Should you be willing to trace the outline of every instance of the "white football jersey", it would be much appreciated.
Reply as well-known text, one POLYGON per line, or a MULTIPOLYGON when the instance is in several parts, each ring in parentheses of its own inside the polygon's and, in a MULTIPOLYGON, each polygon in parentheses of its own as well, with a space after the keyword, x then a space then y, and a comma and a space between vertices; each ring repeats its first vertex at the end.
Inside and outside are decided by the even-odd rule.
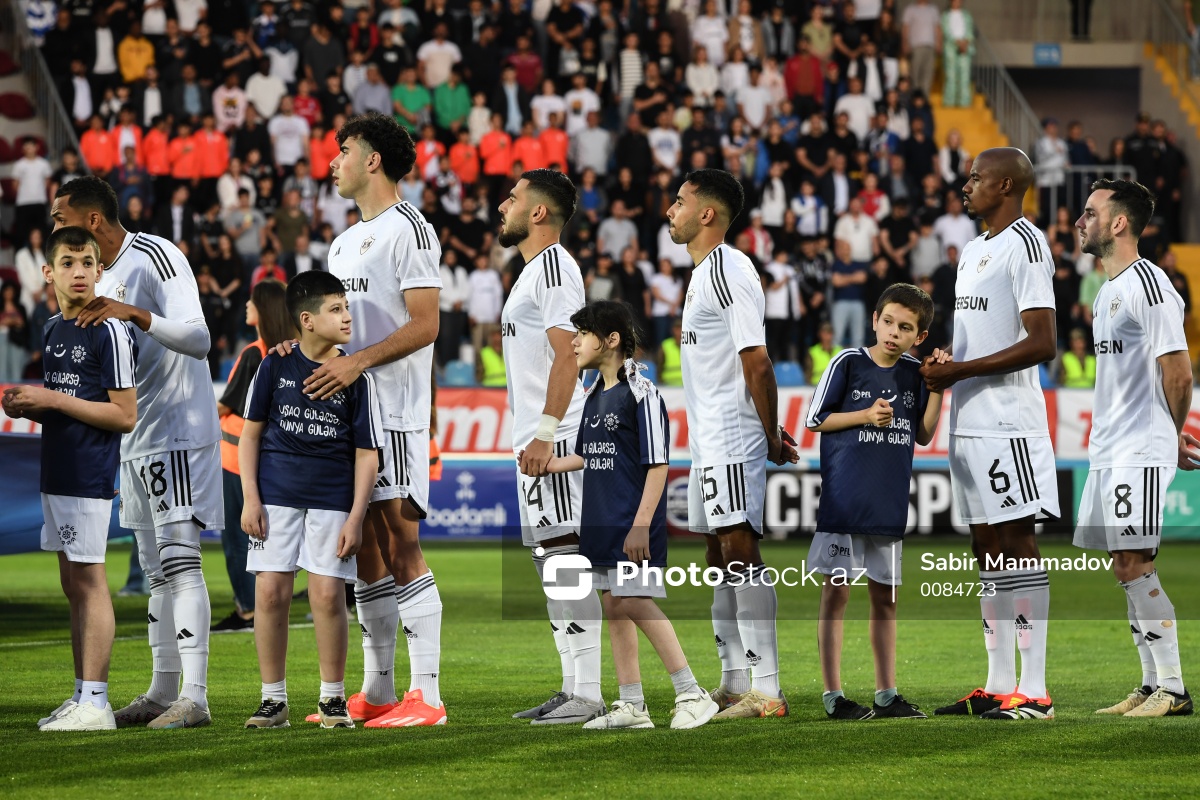
MULTIPOLYGON (((139 350, 136 367, 138 419, 133 432, 123 435, 121 447, 122 461, 179 450, 197 449, 217 442, 221 433, 207 360, 194 358, 171 350, 135 326, 130 326, 135 330, 139 350)), ((140 233, 127 234, 113 263, 106 267, 96 287, 97 294, 143 309, 165 319, 206 327, 196 282, 188 261, 173 243, 160 237, 140 233)))
MULTIPOLYGON (((965 246, 958 265, 952 350, 954 361, 963 362, 985 357, 1010 347, 1027 337, 1020 314, 1031 309, 1055 307, 1052 283, 1053 264, 1049 248, 1041 231, 1022 218, 990 237, 986 233, 974 239, 965 246)), ((1011 438, 1048 435, 1047 413, 1037 365, 1016 372, 971 378, 955 383, 951 393, 950 434, 967 436, 1011 438)))
POLYGON ((1097 363, 1089 453, 1090 468, 1167 466, 1176 467, 1178 435, 1162 386, 1162 374, 1156 358, 1168 353, 1188 350, 1183 325, 1183 302, 1162 269, 1141 258, 1112 279, 1103 284, 1093 306, 1093 328, 1097 363))
POLYGON ((764 326, 765 298, 759 276, 747 256, 723 242, 694 269, 684 304, 681 361, 688 425, 688 439, 693 468, 723 465, 765 459, 768 452, 767 438, 744 377, 740 351, 765 344, 764 326))
MULTIPOLYGON (((502 311, 503 356, 507 373, 508 401, 513 420, 512 441, 514 452, 520 451, 535 437, 545 405, 547 386, 555 355, 546 332, 555 328, 575 333, 570 317, 584 305, 584 285, 578 265, 562 244, 555 243, 531 259, 514 284, 502 311)), ((569 406, 556 432, 555 441, 575 442, 585 399, 582 385, 577 378, 569 406)))
MULTIPOLYGON (((420 288, 442 288, 439 265, 442 252, 436 232, 415 207, 402 200, 370 220, 360 221, 339 235, 331 245, 328 263, 329 272, 343 282, 352 318, 351 339, 345 349, 353 353, 382 341, 411 320, 404 297, 405 290, 420 288)), ((377 386, 384 429, 396 431, 426 430, 430 423, 433 348, 431 344, 395 361, 374 367, 370 371, 377 386)))

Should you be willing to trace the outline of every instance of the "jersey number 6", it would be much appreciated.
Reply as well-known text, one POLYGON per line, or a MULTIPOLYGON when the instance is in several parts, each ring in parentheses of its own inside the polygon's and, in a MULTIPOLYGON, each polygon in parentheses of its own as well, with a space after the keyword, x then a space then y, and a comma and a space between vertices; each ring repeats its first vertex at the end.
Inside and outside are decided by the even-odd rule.
POLYGON ((1000 462, 997 458, 989 470, 988 474, 990 478, 990 486, 994 493, 999 494, 1004 494, 1010 489, 1011 483, 1007 474, 998 470, 1000 462))

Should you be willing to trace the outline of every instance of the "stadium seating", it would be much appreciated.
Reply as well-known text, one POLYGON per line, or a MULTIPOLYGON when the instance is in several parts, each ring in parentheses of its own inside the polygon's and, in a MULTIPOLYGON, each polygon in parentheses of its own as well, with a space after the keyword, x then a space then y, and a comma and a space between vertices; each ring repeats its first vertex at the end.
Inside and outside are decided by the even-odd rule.
POLYGON ((32 119, 36 114, 36 110, 31 102, 25 95, 15 92, 0 93, 0 116, 6 117, 10 120, 21 121, 32 119))
POLYGON ((447 363, 442 378, 441 385, 448 387, 475 387, 475 371, 473 366, 461 360, 453 360, 447 363))
POLYGON ((774 364, 774 369, 777 383, 779 387, 798 387, 806 385, 803 371, 797 363, 790 361, 781 361, 774 364))

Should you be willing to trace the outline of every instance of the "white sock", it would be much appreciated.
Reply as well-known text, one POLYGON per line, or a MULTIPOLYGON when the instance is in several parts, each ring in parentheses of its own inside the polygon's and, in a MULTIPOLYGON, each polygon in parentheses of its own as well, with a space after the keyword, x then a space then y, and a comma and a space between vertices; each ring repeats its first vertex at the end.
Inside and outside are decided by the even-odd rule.
POLYGON ((156 566, 159 571, 157 577, 150 573, 150 568, 143 564, 149 577, 150 591, 147 616, 149 641, 152 653, 153 670, 151 684, 145 694, 149 700, 163 706, 172 704, 179 697, 179 682, 182 669, 174 620, 171 591, 166 579, 161 576, 161 567, 156 566))
POLYGON ((1045 678, 1048 617, 1050 596, 1047 572, 1040 570, 1014 570, 1007 573, 1012 581, 1014 617, 1018 647, 1021 657, 1021 676, 1018 684, 1021 693, 1032 700, 1048 696, 1045 678))
POLYGON ((699 686, 689 666, 685 667, 673 673, 669 673, 676 696, 686 693, 699 691, 699 686))
POLYGON ((737 606, 737 625, 746 650, 746 660, 750 668, 752 688, 772 698, 780 698, 778 651, 776 632, 777 598, 775 587, 764 580, 761 566, 747 569, 740 574, 742 579, 734 588, 737 606))
POLYGON ((1127 602, 1127 613, 1134 644, 1138 651, 1142 669, 1142 687, 1149 687, 1151 692, 1157 687, 1157 674, 1153 655, 1141 632, 1140 626, 1131 596, 1126 588, 1127 602))
POLYGON ((75 678, 75 686, 73 695, 71 697, 72 701, 77 703, 80 701, 83 681, 79 678, 75 678))
POLYGON ((288 700, 286 679, 277 682, 267 683, 265 682, 261 684, 261 701, 272 700, 278 702, 282 702, 286 704, 288 700))
POLYGON ((712 606, 712 620, 716 646, 722 669, 721 688, 731 693, 742 694, 750 689, 750 680, 745 653, 737 621, 737 599, 733 586, 724 582, 714 587, 714 598, 712 606))
POLYGON ((988 658, 988 673, 985 691, 994 694, 1009 694, 1016 690, 1015 642, 1016 632, 1014 623, 1013 594, 1007 586, 1006 572, 980 571, 980 578, 985 587, 980 599, 984 635, 988 658), (986 584, 994 585, 994 595, 988 596, 988 590, 993 587, 986 584))
POLYGON ((1153 657, 1159 687, 1178 694, 1185 692, 1180 661, 1175 610, 1166 595, 1156 571, 1123 585, 1136 611, 1140 629, 1153 657))
POLYGON ((407 640, 410 665, 410 690, 421 690, 424 702, 436 709, 442 706, 438 678, 441 651, 440 641, 443 606, 432 572, 427 572, 410 583, 397 589, 399 613, 407 640))
MULTIPOLYGON (((170 587, 178 650, 183 674, 183 686, 179 695, 193 700, 200 708, 207 708, 206 690, 211 618, 211 606, 201 567, 200 545, 176 539, 159 542, 159 550, 163 573, 170 587)), ((189 529, 184 535, 191 535, 195 523, 176 523, 189 529)), ((166 526, 157 533, 163 536, 172 526, 166 526)))
MULTIPOLYGON (((547 599, 547 611, 556 648, 560 656, 560 662, 562 674, 561 692, 570 696, 574 691, 575 675, 574 658, 571 652, 570 643, 566 633, 566 623, 563 618, 562 602, 557 600, 547 599)), ((544 565, 546 557, 543 553, 542 557, 534 554, 532 557, 539 576, 539 583, 544 583, 544 565)))
MULTIPOLYGON (((601 637, 603 613, 598 592, 591 592, 580 600, 563 600, 561 604, 566 625, 565 632, 574 662, 574 696, 594 703, 603 703, 601 688, 601 637)), ((545 553, 547 557, 562 554, 579 554, 578 545, 568 545, 547 549, 545 553)))
POLYGON ((81 688, 81 699, 79 702, 85 702, 89 703, 103 710, 108 703, 108 682, 102 682, 82 681, 81 688))
POLYGON ((642 683, 641 682, 630 684, 623 684, 619 685, 619 699, 630 703, 639 710, 645 710, 644 695, 642 683))
POLYGON ((334 698, 345 698, 345 688, 344 681, 331 682, 320 681, 319 699, 334 698))
POLYGON ((383 705, 396 702, 394 679, 394 668, 397 630, 400 616, 395 594, 395 583, 391 575, 370 584, 358 580, 355 585, 356 611, 363 637, 364 665, 364 678, 362 688, 366 701, 373 705, 383 705))

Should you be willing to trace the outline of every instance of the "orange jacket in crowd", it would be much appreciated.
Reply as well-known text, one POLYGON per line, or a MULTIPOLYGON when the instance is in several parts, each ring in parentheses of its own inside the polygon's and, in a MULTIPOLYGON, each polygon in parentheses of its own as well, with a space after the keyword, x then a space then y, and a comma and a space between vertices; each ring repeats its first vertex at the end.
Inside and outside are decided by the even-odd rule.
POLYGON ((330 161, 340 152, 336 140, 336 131, 332 131, 322 137, 314 137, 310 139, 310 174, 315 181, 322 181, 330 176, 330 161))
POLYGON ((456 143, 450 148, 449 157, 450 166, 452 170, 463 184, 473 184, 478 180, 480 169, 478 149, 470 143, 456 143))
POLYGON ((229 159, 229 146, 227 136, 215 129, 211 132, 201 129, 193 135, 194 151, 197 164, 197 176, 203 179, 213 179, 218 178, 227 170, 229 159))
POLYGON ((547 166, 546 158, 540 142, 533 136, 521 136, 512 145, 512 162, 520 162, 525 170, 541 169, 547 166))
POLYGON ((493 130, 484 135, 480 141, 479 152, 483 160, 482 170, 485 175, 492 176, 506 176, 511 172, 513 160, 511 136, 502 130, 493 130))
POLYGON ((145 167, 150 175, 156 177, 168 175, 170 171, 169 142, 168 137, 162 132, 156 129, 151 129, 146 135, 142 142, 142 150, 145 160, 145 167))
POLYGON ((171 166, 171 176, 178 180, 189 180, 199 177, 198 170, 199 165, 194 135, 187 137, 177 137, 170 142, 169 149, 169 158, 171 166))
POLYGON ((539 135, 539 139, 547 166, 557 164, 561 170, 566 170, 568 166, 569 135, 561 128, 549 127, 539 135))
POLYGON ((115 159, 117 137, 112 131, 88 129, 82 136, 80 142, 81 153, 89 169, 98 173, 104 173, 110 171, 120 162, 115 159))
MULTIPOLYGON (((136 156, 136 163, 141 167, 145 168, 145 153, 142 146, 143 136, 141 128, 137 124, 129 126, 133 137, 136 156)), ((113 165, 122 165, 125 160, 121 145, 122 132, 121 126, 117 126, 112 129, 111 133, 113 140, 113 165)))
POLYGON ((426 174, 426 166, 431 159, 435 161, 446 153, 445 146, 440 142, 436 140, 428 140, 422 139, 415 142, 416 154, 416 164, 418 169, 418 173, 424 178, 426 174))

